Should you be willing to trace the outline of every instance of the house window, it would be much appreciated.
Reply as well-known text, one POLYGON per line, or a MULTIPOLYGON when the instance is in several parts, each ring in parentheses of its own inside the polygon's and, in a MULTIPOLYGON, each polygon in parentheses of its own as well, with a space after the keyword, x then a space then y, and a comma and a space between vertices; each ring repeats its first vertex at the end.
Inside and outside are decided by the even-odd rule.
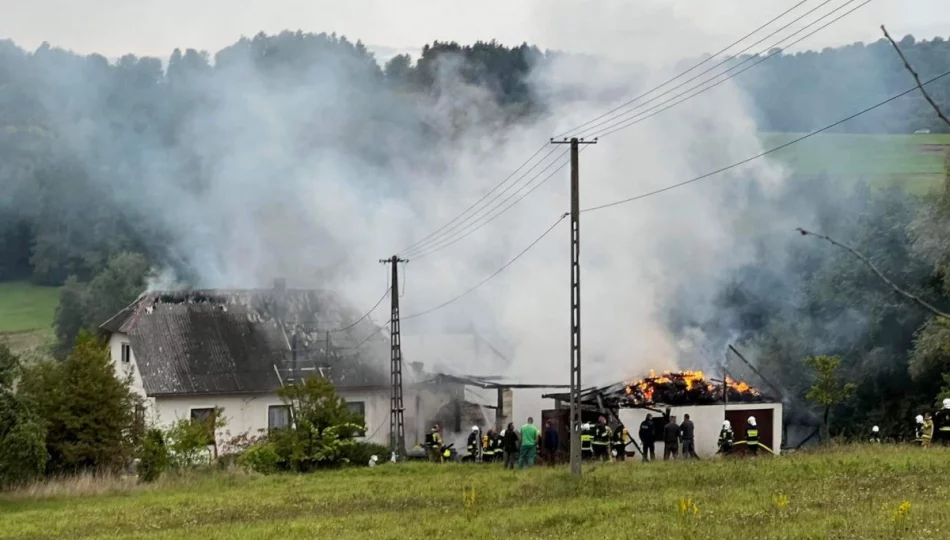
POLYGON ((190 410, 190 418, 193 420, 206 421, 210 421, 210 419, 214 413, 215 408, 198 408, 190 410))
POLYGON ((215 440, 213 427, 213 419, 215 412, 215 408, 198 408, 190 410, 190 418, 193 420, 197 420, 209 428, 208 439, 207 445, 211 445, 215 444, 215 440))
MULTIPOLYGON (((361 423, 365 424, 365 402, 359 401, 352 402, 346 402, 350 412, 358 417, 361 423)), ((361 431, 356 434, 361 437, 365 435, 365 431, 361 431)))
POLYGON ((286 428, 290 426, 290 408, 285 405, 279 405, 277 406, 270 406, 268 409, 268 430, 281 429, 286 428))
POLYGON ((131 346, 127 343, 121 343, 121 362, 124 364, 129 364, 131 360, 131 346))

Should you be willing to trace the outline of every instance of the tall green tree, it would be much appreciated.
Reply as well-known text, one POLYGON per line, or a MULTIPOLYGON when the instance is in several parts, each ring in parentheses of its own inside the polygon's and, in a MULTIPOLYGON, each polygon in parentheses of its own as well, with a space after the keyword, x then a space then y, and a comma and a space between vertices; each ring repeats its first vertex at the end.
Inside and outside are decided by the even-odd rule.
POLYGON ((806 398, 821 407, 823 420, 822 431, 822 438, 826 441, 830 440, 830 418, 832 408, 848 400, 854 393, 857 387, 854 383, 841 383, 839 371, 841 366, 841 359, 835 356, 814 356, 806 359, 805 364, 813 370, 815 381, 807 393, 806 398))
POLYGON ((117 378, 108 348, 93 335, 84 331, 79 334, 73 347, 63 362, 45 361, 26 368, 22 383, 22 390, 35 405, 46 426, 46 446, 50 457, 47 469, 49 473, 71 473, 86 470, 118 470, 127 465, 133 451, 134 409, 138 402, 130 389, 130 381, 117 378))
POLYGON ((82 283, 74 276, 70 276, 60 292, 60 301, 55 314, 54 325, 61 352, 65 351, 75 340, 82 329, 93 331, 100 325, 136 299, 145 290, 145 281, 150 267, 145 257, 137 253, 122 252, 111 257, 105 267, 89 283, 82 283))
POLYGON ((48 458, 45 443, 45 431, 40 419, 23 395, 17 393, 14 388, 20 373, 20 360, 6 345, 0 343, 0 488, 31 481, 39 477, 44 473, 48 458))

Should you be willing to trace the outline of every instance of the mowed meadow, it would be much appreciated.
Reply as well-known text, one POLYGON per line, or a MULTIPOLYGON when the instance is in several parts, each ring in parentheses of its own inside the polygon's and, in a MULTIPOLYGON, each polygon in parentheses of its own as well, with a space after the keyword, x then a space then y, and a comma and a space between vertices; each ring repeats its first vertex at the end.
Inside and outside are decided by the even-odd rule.
POLYGON ((499 466, 407 464, 329 471, 307 475, 255 476, 237 472, 207 472, 167 478, 154 485, 137 485, 134 481, 84 479, 33 486, 0 497, 0 539, 213 539, 378 538, 401 539, 436 538, 675 538, 679 539, 950 538, 950 449, 885 446, 848 446, 771 458, 642 464, 637 461, 586 466, 582 480, 573 479, 565 467, 506 471, 499 466))

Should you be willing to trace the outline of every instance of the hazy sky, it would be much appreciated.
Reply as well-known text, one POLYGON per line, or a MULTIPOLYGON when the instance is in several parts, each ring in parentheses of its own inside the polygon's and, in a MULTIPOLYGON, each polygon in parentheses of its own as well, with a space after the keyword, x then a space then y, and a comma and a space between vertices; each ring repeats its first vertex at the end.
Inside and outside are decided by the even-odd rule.
MULTIPOLYGON (((464 2, 445 0, 0 0, 0 38, 10 38, 30 50, 44 41, 82 53, 96 52, 112 57, 131 52, 140 55, 167 56, 174 47, 204 49, 214 52, 244 35, 288 29, 343 34, 373 47, 415 51, 423 44, 438 39, 468 43, 493 38, 510 45, 525 41, 547 48, 596 53, 617 52, 615 45, 643 44, 645 55, 674 56, 712 50, 730 42, 794 4, 797 0, 486 0, 464 2)), ((950 35, 950 4, 945 0, 876 0, 807 41, 807 48, 878 39, 880 23, 886 23, 893 34, 926 37, 950 35)), ((823 0, 807 0, 801 12, 823 0)), ((830 8, 848 0, 831 0, 830 8)))

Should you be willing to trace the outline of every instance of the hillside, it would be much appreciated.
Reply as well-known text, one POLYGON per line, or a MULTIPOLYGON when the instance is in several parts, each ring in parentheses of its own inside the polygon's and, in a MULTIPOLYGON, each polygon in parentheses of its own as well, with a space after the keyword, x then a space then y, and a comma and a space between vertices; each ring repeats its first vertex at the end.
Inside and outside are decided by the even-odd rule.
POLYGON ((23 282, 0 283, 0 341, 7 343, 14 351, 22 351, 40 346, 52 339, 52 323, 58 299, 59 287, 41 287, 23 282))
POLYGON ((877 447, 851 446, 825 452, 745 460, 587 465, 584 478, 575 482, 564 467, 509 472, 492 466, 407 464, 345 470, 315 474, 262 477, 222 473, 173 478, 154 486, 88 481, 11 493, 0 499, 0 539, 144 539, 387 538, 641 538, 722 539, 753 537, 757 539, 828 538, 848 539, 950 537, 950 488, 941 480, 950 474, 947 450, 888 445, 877 447))
MULTIPOLYGON (((950 149, 950 134, 910 135, 843 134, 833 133, 818 135, 779 151, 770 156, 800 173, 809 174, 825 173, 831 178, 861 178, 874 185, 897 183, 918 194, 927 192, 941 181, 946 152, 950 149)), ((790 133, 766 133, 761 136, 764 149, 769 149, 799 137, 804 134, 790 133)))

